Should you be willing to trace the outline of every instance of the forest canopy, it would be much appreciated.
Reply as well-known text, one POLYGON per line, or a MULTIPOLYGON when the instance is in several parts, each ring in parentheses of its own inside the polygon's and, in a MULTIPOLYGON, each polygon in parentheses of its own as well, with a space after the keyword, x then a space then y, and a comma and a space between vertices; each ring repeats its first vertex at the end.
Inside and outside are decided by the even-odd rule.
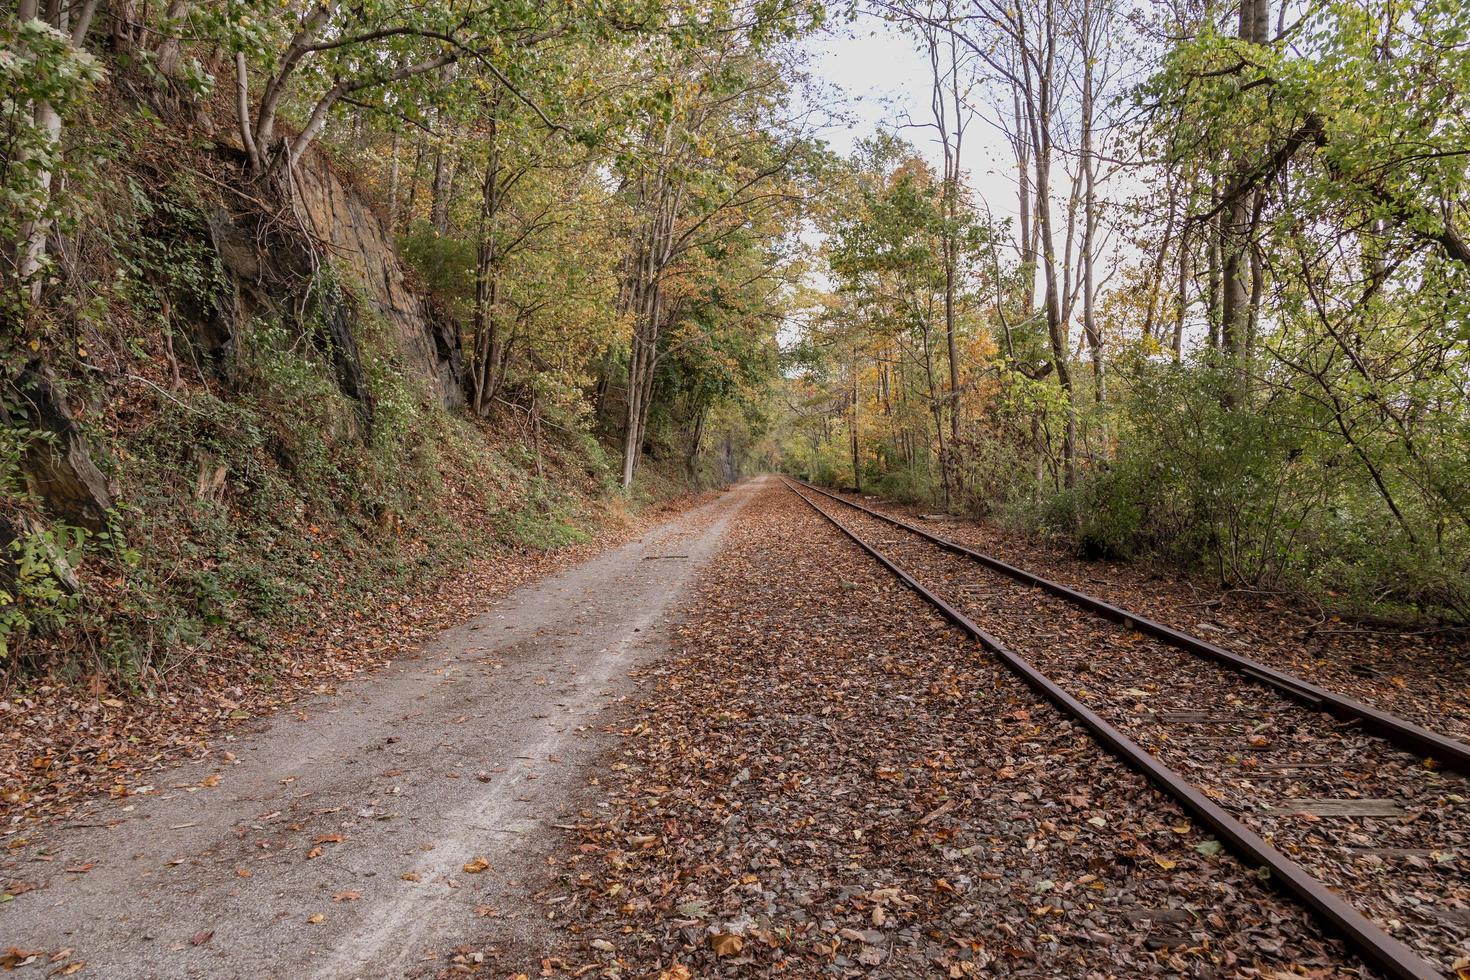
POLYGON ((1467 397, 1467 85, 1470 79, 1470 11, 1458 3, 1146 4, 1069 0, 1010 3, 894 2, 871 8, 909 36, 931 65, 930 115, 909 121, 912 144, 887 135, 863 145, 822 191, 828 288, 813 298, 786 397, 787 453, 805 476, 982 515, 1053 535, 1095 556, 1160 558, 1242 588, 1301 590, 1364 614, 1417 612, 1464 621, 1470 599, 1470 401, 1467 397), (1009 147, 1017 196, 1005 203, 977 197, 964 165, 976 137, 1009 147))

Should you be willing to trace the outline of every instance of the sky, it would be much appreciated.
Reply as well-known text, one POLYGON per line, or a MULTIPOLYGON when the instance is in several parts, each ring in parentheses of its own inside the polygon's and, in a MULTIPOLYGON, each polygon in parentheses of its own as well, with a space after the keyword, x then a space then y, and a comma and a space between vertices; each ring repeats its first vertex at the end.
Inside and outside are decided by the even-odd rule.
MULTIPOLYGON (((805 39, 801 46, 806 59, 806 70, 821 93, 821 104, 840 102, 847 119, 819 129, 817 134, 837 153, 848 154, 861 139, 886 129, 906 138, 935 169, 942 165, 942 151, 933 129, 922 125, 932 119, 930 101, 931 69, 927 54, 920 52, 914 40, 878 18, 862 14, 852 23, 833 27, 805 39)), ((998 222, 1010 220, 1013 237, 1019 224, 1018 189, 1013 151, 1002 130, 985 116, 997 93, 1008 104, 1010 93, 978 90, 972 99, 980 113, 970 118, 964 136, 960 163, 979 209, 998 222)), ((1105 217, 1099 249, 1108 269, 1139 259, 1132 246, 1118 236, 1105 217)), ((1144 190, 1137 177, 1126 172, 1111 174, 1098 190, 1102 200, 1120 202, 1144 190)), ((1058 150, 1052 173, 1053 201, 1065 200, 1070 187, 1063 150, 1058 150)), ((1059 253, 1065 248, 1065 221, 1058 220, 1055 245, 1059 253)), ((810 228, 802 237, 812 243, 820 239, 810 228)), ((817 275, 818 285, 825 284, 825 278, 817 275)))
MULTIPOLYGON (((848 154, 859 140, 886 128, 906 138, 937 169, 943 156, 932 130, 904 124, 927 122, 930 118, 930 64, 912 40, 878 19, 865 16, 850 25, 843 25, 806 39, 803 47, 814 82, 843 96, 850 121, 825 127, 817 132, 837 153, 848 154)), ((960 162, 978 199, 987 204, 996 219, 1017 218, 1017 190, 1012 152, 1003 135, 983 118, 974 118, 967 129, 960 162)))

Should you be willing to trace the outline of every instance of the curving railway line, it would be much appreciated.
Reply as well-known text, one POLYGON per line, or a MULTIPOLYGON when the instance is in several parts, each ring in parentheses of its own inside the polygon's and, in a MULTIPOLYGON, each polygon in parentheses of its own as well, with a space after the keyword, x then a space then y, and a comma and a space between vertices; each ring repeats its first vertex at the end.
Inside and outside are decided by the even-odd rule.
POLYGON ((1106 747, 1173 797, 1236 853, 1302 902, 1376 967, 1392 977, 1454 976, 1470 959, 1470 884, 1464 847, 1470 832, 1469 745, 1026 571, 836 494, 787 480, 787 487, 995 655, 1040 694, 1086 726, 1106 747))

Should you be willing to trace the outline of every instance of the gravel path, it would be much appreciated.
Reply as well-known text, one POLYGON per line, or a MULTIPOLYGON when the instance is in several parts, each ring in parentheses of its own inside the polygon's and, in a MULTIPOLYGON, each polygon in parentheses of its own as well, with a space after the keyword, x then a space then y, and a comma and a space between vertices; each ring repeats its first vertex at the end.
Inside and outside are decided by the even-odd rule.
POLYGON ((751 493, 740 487, 625 546, 562 574, 522 588, 488 612, 442 634, 417 657, 276 719, 207 762, 160 773, 156 785, 82 812, 65 826, 38 829, 0 860, 8 900, 0 910, 0 964, 27 973, 133 978, 377 978, 422 975, 443 968, 453 939, 489 924, 524 941, 543 927, 523 897, 556 833, 551 825, 568 820, 588 763, 604 749, 603 712, 634 690, 626 672, 669 643, 668 616, 700 568, 717 551, 725 527, 751 493))

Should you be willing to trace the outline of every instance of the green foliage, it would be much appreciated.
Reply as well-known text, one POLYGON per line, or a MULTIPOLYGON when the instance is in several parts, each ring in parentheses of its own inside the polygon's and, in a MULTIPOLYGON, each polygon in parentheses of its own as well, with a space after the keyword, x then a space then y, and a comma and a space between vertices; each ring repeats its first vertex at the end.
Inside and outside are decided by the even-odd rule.
POLYGON ((0 662, 8 657, 12 642, 36 630, 62 628, 79 606, 80 598, 65 579, 80 564, 87 535, 86 530, 60 524, 50 527, 26 526, 9 544, 6 556, 5 581, 0 584, 0 662))
POLYGON ((520 546, 539 551, 553 551, 589 540, 583 527, 584 517, 576 501, 541 477, 535 477, 530 481, 525 498, 515 508, 502 511, 500 520, 508 539, 520 546))
POLYGON ((162 187, 144 185, 136 174, 126 174, 122 179, 128 206, 114 212, 108 237, 116 247, 118 294, 144 322, 140 325, 171 333, 174 312, 199 320, 213 313, 218 298, 228 287, 208 230, 208 206, 187 175, 178 175, 162 187))
POLYGON ((0 661, 7 659, 13 645, 34 631, 62 628, 79 604, 72 577, 81 562, 88 531, 62 523, 46 524, 31 517, 36 503, 26 484, 22 463, 27 454, 51 438, 50 434, 30 426, 20 405, 10 405, 5 409, 13 421, 0 427, 0 529, 9 541, 0 553, 0 661))
POLYGON ((417 222, 398 241, 401 255, 431 294, 442 301, 461 321, 469 316, 474 297, 476 251, 474 243, 464 237, 439 234, 428 222, 417 222))
MULTIPOLYGON (((632 489, 640 502, 673 491, 689 473, 736 474, 759 450, 778 367, 774 338, 802 274, 791 239, 820 150, 788 110, 798 75, 788 44, 822 20, 821 2, 672 5, 658 0, 562 5, 516 0, 471 8, 375 0, 358 4, 153 6, 86 36, 72 9, 46 9, 53 23, 0 25, 0 190, 5 196, 1 241, 32 235, 66 283, 16 307, 28 329, 6 362, 40 360, 65 386, 93 457, 121 502, 109 529, 83 541, 57 523, 18 539, 21 575, 8 607, 32 611, 6 635, 67 656, 35 659, 145 682, 158 669, 255 645, 326 599, 350 604, 421 580, 494 541, 547 550, 584 540, 590 500, 612 489, 615 465, 590 432, 621 408, 633 316, 622 301, 626 263, 647 230, 660 229, 662 332, 643 364, 657 363, 649 440, 670 462, 632 489), (372 208, 381 207, 415 274, 460 326, 462 346, 436 332, 431 353, 487 382, 469 420, 443 411, 400 347, 423 342, 371 316, 380 293, 355 298, 335 276, 320 192, 330 170, 330 193, 347 186, 364 251, 375 252, 372 208), (66 615, 66 629, 36 630, 43 607, 66 615), (355 350, 334 350, 347 309, 355 350), (300 154, 321 137, 330 162, 300 154), (79 583, 63 582, 74 558, 86 564, 79 583), (240 106, 211 98, 238 83, 240 106), (246 273, 252 243, 260 251, 259 278, 246 273), (697 420, 709 420, 703 449, 691 437, 697 420), (101 59, 105 57, 117 88, 101 88, 101 59), (115 167, 84 167, 103 148, 115 167)), ((0 441, 5 514, 45 508, 8 487, 21 452, 0 441)))
MULTIPOLYGON (((21 22, 9 15, 0 20, 0 148, 0 243, 17 243, 28 227, 69 217, 72 203, 49 192, 60 179, 86 180, 87 161, 78 155, 68 159, 61 142, 39 117, 37 105, 46 105, 60 117, 78 110, 104 74, 101 63, 89 53, 73 46, 66 35, 38 19, 21 22)), ((19 317, 25 306, 18 269, 6 269, 0 280, 5 289, 0 298, 0 316, 19 317)), ((8 265, 17 259, 6 249, 0 261, 8 265)))
POLYGON ((918 468, 904 467, 876 471, 864 480, 864 491, 907 504, 921 504, 933 502, 934 497, 934 479, 932 473, 918 468))
MULTIPOLYGON (((1464 618, 1470 611, 1470 539, 1462 529, 1441 521, 1439 537, 1431 541, 1391 532, 1397 523, 1374 485, 1364 459, 1349 451, 1317 419, 1321 406, 1309 397, 1282 396, 1246 412, 1229 409, 1222 396, 1232 382, 1230 372, 1207 360, 1183 365, 1138 364, 1118 409, 1124 426, 1110 462, 1087 473, 1078 485, 1041 498, 1031 519, 1043 530, 1072 540, 1085 555, 1129 559, 1153 556, 1184 567, 1207 567, 1226 584, 1303 590, 1336 598, 1335 603, 1381 614, 1413 610, 1464 618)), ((1424 505, 1398 483, 1392 487, 1407 522, 1428 524, 1424 505)))

